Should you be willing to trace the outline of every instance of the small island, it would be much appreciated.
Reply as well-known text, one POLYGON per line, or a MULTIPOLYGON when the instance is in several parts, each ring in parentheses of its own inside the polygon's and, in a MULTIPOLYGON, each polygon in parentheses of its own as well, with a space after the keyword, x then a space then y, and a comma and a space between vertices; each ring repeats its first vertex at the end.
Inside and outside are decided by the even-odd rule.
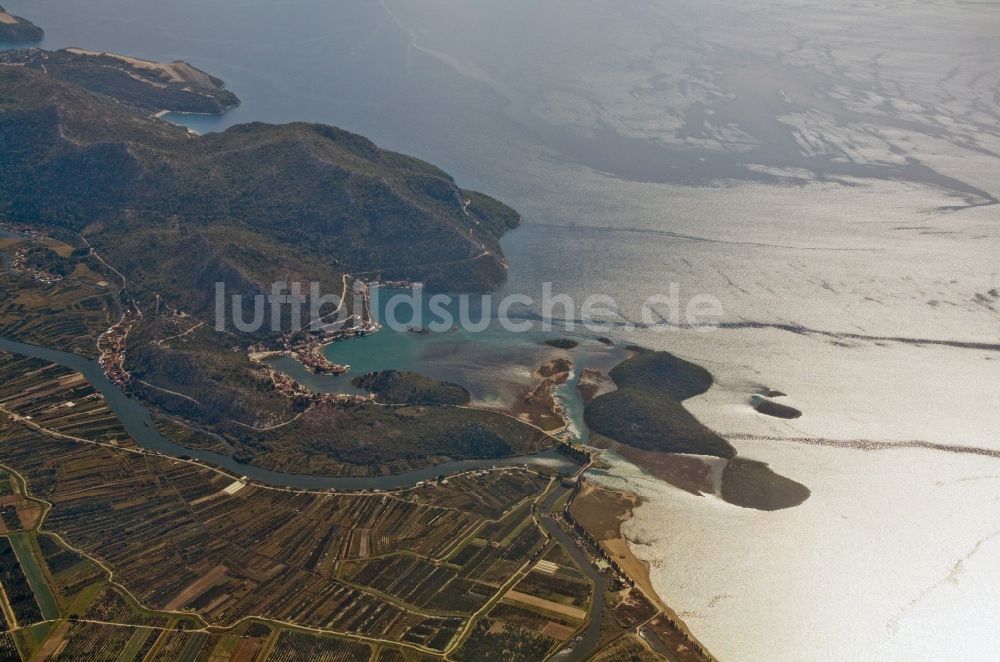
POLYGON ((683 407, 683 401, 706 392, 713 383, 712 375, 703 368, 665 352, 656 352, 631 345, 632 357, 612 369, 609 376, 618 388, 594 399, 585 409, 585 420, 591 431, 639 449, 672 453, 680 453, 729 458, 736 456, 736 450, 723 438, 702 424, 683 407))
POLYGON ((585 407, 584 418, 592 433, 590 444, 603 448, 615 443, 616 452, 677 487, 696 493, 715 493, 731 505, 767 511, 798 506, 811 496, 809 489, 796 481, 776 473, 765 463, 737 456, 737 450, 727 440, 698 421, 683 405, 684 401, 705 393, 713 385, 713 377, 706 369, 668 353, 630 346, 631 357, 611 370, 609 376, 617 389, 605 392, 589 401, 585 407), (721 467, 721 490, 708 480, 713 467, 721 467))
POLYGON ((0 42, 19 44, 31 43, 41 41, 44 36, 44 32, 41 28, 24 18, 7 13, 4 8, 0 5, 0 42))
POLYGON ((789 419, 801 418, 802 412, 796 408, 777 402, 760 394, 754 394, 751 398, 751 406, 759 413, 776 418, 789 419))
POLYGON ((573 349, 579 346, 579 342, 569 338, 557 338, 543 341, 545 345, 558 349, 568 350, 573 349))

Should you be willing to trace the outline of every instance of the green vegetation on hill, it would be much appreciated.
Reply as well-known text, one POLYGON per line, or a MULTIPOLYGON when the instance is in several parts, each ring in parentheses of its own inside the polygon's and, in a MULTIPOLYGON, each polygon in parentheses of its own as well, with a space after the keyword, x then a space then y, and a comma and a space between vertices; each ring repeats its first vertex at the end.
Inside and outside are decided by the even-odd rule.
POLYGON ((39 271, 43 271, 61 277, 70 276, 81 262, 85 264, 93 262, 91 260, 81 259, 86 257, 86 251, 75 252, 67 257, 62 257, 48 247, 37 245, 26 250, 24 256, 24 263, 26 267, 39 271))
POLYGON ((244 351, 232 351, 232 339, 203 326, 181 339, 160 344, 154 339, 174 335, 193 325, 189 320, 185 326, 172 326, 170 318, 161 318, 138 327, 134 332, 126 358, 126 365, 134 377, 133 389, 138 395, 168 412, 216 428, 239 433, 240 427, 231 425, 233 421, 261 428, 288 419, 304 407, 276 392, 266 371, 252 366, 244 351), (172 393, 180 393, 187 397, 178 397, 172 393))
POLYGON ((219 114, 240 102, 237 96, 224 88, 222 81, 184 62, 156 63, 110 54, 68 49, 51 52, 39 49, 8 50, 0 54, 0 64, 16 65, 43 71, 48 75, 78 85, 94 93, 108 96, 119 102, 149 112, 165 110, 194 113, 219 114))
POLYGON ((735 456, 735 449, 724 439, 703 425, 682 406, 683 401, 707 391, 714 380, 705 369, 664 352, 655 352, 631 348, 638 351, 635 355, 614 368, 609 374, 619 389, 593 400, 585 409, 585 422, 591 430, 609 438, 639 449, 717 456, 727 458, 735 456))
POLYGON ((316 406, 291 424, 273 431, 240 433, 242 452, 247 461, 259 466, 298 473, 367 475, 398 472, 451 460, 474 459, 496 459, 540 450, 553 444, 552 439, 541 432, 505 415, 491 411, 428 406, 387 407, 371 403, 316 406))
POLYGON ((471 401, 471 394, 462 386, 447 382, 441 382, 416 373, 385 370, 356 377, 352 382, 354 386, 374 393, 380 402, 394 404, 466 405, 471 401))
MULTIPOLYGON (((239 334, 215 332, 215 284, 224 283, 228 294, 266 294, 272 281, 320 282, 322 293, 340 296, 344 274, 424 281, 431 288, 471 291, 495 289, 506 277, 498 238, 520 222, 516 212, 487 196, 460 189, 446 173, 417 159, 379 149, 367 139, 330 126, 300 123, 278 126, 258 123, 236 126, 223 133, 199 136, 149 115, 148 110, 162 105, 162 94, 179 92, 164 77, 184 77, 221 90, 221 82, 181 63, 158 65, 115 56, 74 52, 19 51, 0 58, 0 219, 66 237, 66 256, 32 248, 26 255, 26 266, 66 277, 66 286, 82 278, 103 279, 108 294, 139 310, 128 333, 124 367, 132 376, 126 388, 157 410, 224 438, 244 461, 298 473, 367 474, 400 471, 452 459, 497 458, 550 447, 555 441, 534 428, 502 414, 445 407, 315 403, 302 394, 289 398, 275 389, 268 369, 250 362, 247 348, 273 333, 239 334)), ((463 388, 403 373, 371 378, 383 401, 411 405, 465 404, 471 398, 463 388)), ((67 337, 94 348, 93 331, 64 325, 32 334, 34 342, 68 348, 67 337)), ((122 315, 108 304, 96 310, 94 323, 101 331, 122 315)), ((21 314, 12 299, 10 317, 21 314)))
MULTIPOLYGON (((0 65, 0 213, 15 222, 63 227, 78 232, 85 229, 93 242, 108 251, 105 258, 148 264, 148 273, 162 275, 161 252, 128 237, 155 234, 171 256, 193 250, 206 258, 193 273, 221 276, 238 291, 254 282, 269 282, 285 275, 284 264, 270 264, 266 256, 285 247, 292 250, 306 277, 317 276, 315 269, 424 281, 431 289, 487 291, 502 283, 506 272, 498 238, 518 223, 517 213, 488 197, 460 189, 446 173, 417 159, 381 150, 365 138, 328 126, 299 123, 278 126, 258 123, 236 126, 222 133, 196 137, 181 128, 156 120, 41 70, 0 65)), ((155 291, 176 305, 193 294, 182 285, 177 292, 155 291)), ((137 297, 143 295, 144 278, 132 278, 129 287, 137 297)))
POLYGON ((43 40, 44 34, 42 29, 26 19, 8 14, 1 5, 0 8, 0 42, 14 43, 19 44, 37 42, 43 40))
POLYGON ((157 343, 154 338, 169 337, 194 322, 185 319, 179 329, 170 317, 140 326, 132 336, 126 363, 133 376, 132 392, 158 409, 180 417, 221 435, 235 448, 240 461, 287 472, 332 475, 373 475, 399 472, 451 460, 498 458, 532 452, 554 445, 554 440, 531 426, 497 412, 442 406, 468 403, 470 395, 464 388, 410 373, 389 371, 355 379, 362 387, 378 389, 380 401, 404 406, 387 406, 373 403, 321 404, 310 406, 307 398, 288 399, 274 390, 266 370, 250 364, 245 352, 231 350, 232 336, 217 333, 205 324, 180 339, 157 343))

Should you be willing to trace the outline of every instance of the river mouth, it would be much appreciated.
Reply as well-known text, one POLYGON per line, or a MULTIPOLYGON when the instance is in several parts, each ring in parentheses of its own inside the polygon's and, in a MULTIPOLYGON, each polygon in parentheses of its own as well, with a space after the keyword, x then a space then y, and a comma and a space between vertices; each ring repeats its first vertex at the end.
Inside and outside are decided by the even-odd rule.
POLYGON ((425 323, 433 317, 420 291, 372 287, 382 295, 373 296, 375 317, 382 327, 373 333, 332 343, 322 350, 329 361, 350 368, 350 373, 339 375, 313 373, 291 355, 266 358, 268 365, 285 373, 315 393, 368 395, 351 382, 361 375, 388 370, 417 373, 444 382, 461 385, 472 394, 473 406, 501 411, 542 428, 559 439, 614 450, 659 479, 692 494, 712 495, 731 505, 760 511, 773 511, 799 506, 811 495, 808 488, 769 469, 766 464, 741 457, 728 460, 713 456, 646 450, 591 434, 584 412, 597 393, 617 389, 608 373, 636 352, 616 346, 607 339, 559 332, 559 328, 515 332, 494 323, 476 332, 456 326, 444 331, 431 331, 425 323), (550 412, 542 421, 532 417, 530 401, 554 364, 569 368, 551 389, 550 412), (401 316, 390 302, 396 297, 408 297, 414 305, 401 316))
MULTIPOLYGON (((425 322, 433 317, 427 306, 428 297, 420 297, 425 307, 418 315, 410 309, 398 314, 396 322, 368 335, 329 344, 323 349, 325 357, 336 364, 350 366, 350 372, 344 375, 314 374, 292 357, 278 356, 267 359, 268 364, 285 373, 314 393, 364 395, 368 393, 351 384, 353 379, 367 373, 388 370, 417 373, 437 380, 462 385, 472 394, 473 406, 516 414, 520 401, 540 384, 539 370, 554 360, 567 360, 572 364, 568 378, 554 388, 553 395, 561 409, 566 427, 548 430, 562 437, 585 442, 590 435, 583 420, 584 397, 578 385, 586 370, 605 374, 630 355, 627 350, 576 332, 567 332, 553 324, 551 330, 539 328, 523 332, 513 332, 494 322, 478 332, 456 326, 444 331, 429 331, 425 322), (553 341, 565 347, 552 347, 553 341)), ((378 288, 376 319, 382 323, 388 317, 386 308, 394 296, 409 294, 409 290, 378 288)))

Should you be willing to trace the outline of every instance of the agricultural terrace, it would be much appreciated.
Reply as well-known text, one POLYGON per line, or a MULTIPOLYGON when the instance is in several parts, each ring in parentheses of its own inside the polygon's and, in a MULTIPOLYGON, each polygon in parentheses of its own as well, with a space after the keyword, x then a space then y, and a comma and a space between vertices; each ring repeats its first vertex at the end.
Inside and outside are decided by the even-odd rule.
POLYGON ((128 438, 102 402, 75 373, 42 362, 0 354, 0 468, 6 477, 7 498, 35 509, 34 528, 11 535, 25 536, 30 552, 0 555, 11 590, 3 614, 22 657, 41 652, 56 659, 228 660, 397 659, 539 659, 575 636, 587 621, 591 586, 540 525, 536 505, 560 486, 555 478, 525 469, 482 470, 391 493, 333 493, 278 489, 249 483, 206 466, 145 451, 128 438), (28 573, 24 560, 30 557, 38 568, 28 573))
POLYGON ((106 270, 88 249, 78 249, 54 239, 37 237, 0 237, 0 257, 8 268, 0 269, 0 335, 27 343, 56 347, 95 359, 97 337, 122 315, 117 293, 121 283, 112 275, 105 275, 106 270))

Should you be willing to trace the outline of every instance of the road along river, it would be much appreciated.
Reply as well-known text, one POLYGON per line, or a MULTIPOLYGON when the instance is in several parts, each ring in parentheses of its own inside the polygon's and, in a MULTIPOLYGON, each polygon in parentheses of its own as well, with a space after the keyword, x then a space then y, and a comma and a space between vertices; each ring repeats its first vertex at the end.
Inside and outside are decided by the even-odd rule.
POLYGON ((0 338, 0 350, 49 361, 81 373, 95 389, 103 395, 109 407, 117 416, 130 436, 145 449, 173 457, 191 458, 252 480, 276 486, 303 489, 363 490, 374 489, 392 490, 410 487, 419 482, 465 471, 505 466, 543 466, 572 474, 578 466, 553 449, 535 454, 498 459, 453 461, 397 474, 363 477, 325 476, 287 473, 265 469, 236 461, 233 457, 208 451, 186 448, 168 439, 158 432, 154 426, 148 410, 137 401, 129 397, 108 379, 97 362, 75 354, 0 338))

